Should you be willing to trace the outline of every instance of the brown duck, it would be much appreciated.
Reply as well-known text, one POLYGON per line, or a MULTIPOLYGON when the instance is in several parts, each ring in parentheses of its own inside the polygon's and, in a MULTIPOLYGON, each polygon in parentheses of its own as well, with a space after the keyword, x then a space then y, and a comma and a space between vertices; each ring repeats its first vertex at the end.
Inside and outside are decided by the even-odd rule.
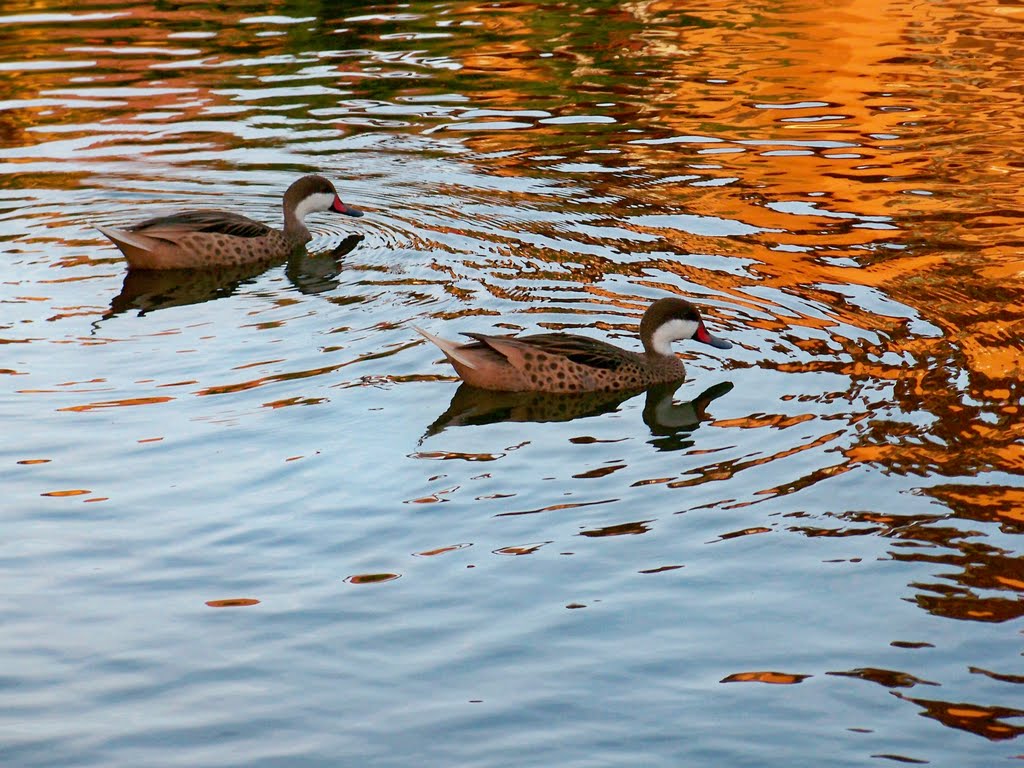
POLYGON ((680 298, 663 298, 653 303, 644 314, 640 326, 640 336, 645 351, 637 352, 622 349, 606 342, 578 335, 557 333, 540 334, 521 337, 467 333, 473 342, 463 344, 439 338, 420 329, 416 330, 439 347, 464 381, 480 388, 505 391, 539 391, 556 393, 643 388, 658 383, 683 380, 684 364, 672 351, 671 344, 675 340, 693 339, 721 349, 731 348, 731 343, 708 332, 696 307, 680 298))
POLYGON ((363 216, 362 212, 342 202, 330 180, 317 175, 307 175, 294 182, 286 191, 283 198, 284 226, 282 231, 235 213, 213 210, 181 212, 147 220, 124 229, 97 226, 98 230, 114 242, 127 258, 130 269, 169 269, 226 267, 283 259, 313 239, 303 220, 309 213, 330 211, 356 217, 363 216))

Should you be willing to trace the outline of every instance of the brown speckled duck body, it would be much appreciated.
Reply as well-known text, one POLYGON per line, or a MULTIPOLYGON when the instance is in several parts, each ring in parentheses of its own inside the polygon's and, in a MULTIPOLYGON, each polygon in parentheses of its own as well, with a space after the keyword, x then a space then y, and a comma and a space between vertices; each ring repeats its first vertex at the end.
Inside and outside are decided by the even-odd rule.
POLYGON ((685 374, 683 362, 672 353, 671 344, 674 340, 692 339, 723 349, 731 348, 730 343, 709 333, 696 307, 683 299, 665 298, 653 303, 644 314, 640 328, 644 352, 625 350, 603 341, 573 334, 551 333, 520 337, 467 334, 474 342, 463 344, 435 337, 419 328, 415 329, 440 348, 461 378, 469 384, 486 389, 506 391, 536 391, 558 393, 644 388, 658 383, 682 380, 685 374))
POLYGON ((98 226, 99 231, 113 241, 124 254, 131 269, 168 269, 228 267, 284 259, 297 248, 310 241, 312 237, 304 222, 306 216, 314 212, 329 211, 359 217, 363 212, 342 203, 329 179, 317 175, 307 175, 294 182, 285 193, 283 201, 284 229, 279 230, 236 213, 221 211, 186 211, 147 220, 126 229, 98 226))

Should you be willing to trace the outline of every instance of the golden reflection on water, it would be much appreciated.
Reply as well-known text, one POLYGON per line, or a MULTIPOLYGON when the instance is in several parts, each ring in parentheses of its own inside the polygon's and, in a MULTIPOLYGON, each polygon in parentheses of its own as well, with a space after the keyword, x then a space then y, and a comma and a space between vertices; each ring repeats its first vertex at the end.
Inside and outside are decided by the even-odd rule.
POLYGON ((400 578, 400 574, 388 573, 374 573, 370 574, 358 574, 349 576, 344 579, 347 582, 354 585, 361 585, 376 584, 395 580, 400 578))
POLYGON ((508 546, 494 550, 494 554, 513 556, 520 556, 533 554, 542 547, 552 542, 544 542, 540 543, 523 545, 508 546))
POLYGON ((757 671, 755 672, 745 672, 732 674, 721 680, 722 683, 743 682, 755 682, 779 685, 790 685, 800 683, 812 675, 788 673, 773 671, 757 671))
MULTIPOLYGON (((710 307, 742 325, 785 337, 807 354, 794 360, 763 359, 759 365, 786 372, 832 371, 858 382, 893 381, 897 400, 906 412, 926 411, 937 418, 924 442, 915 429, 861 413, 848 418, 862 424, 856 444, 842 449, 843 462, 763 493, 782 495, 867 462, 901 474, 958 476, 1024 470, 1024 421, 1020 417, 1024 368, 1020 164, 1013 152, 1020 134, 1019 71, 990 62, 1012 60, 1014 9, 996 4, 971 7, 844 0, 823 13, 816 3, 745 7, 716 2, 697 10, 675 0, 659 0, 594 11, 600 25, 582 17, 556 21, 532 3, 456 3, 451 16, 479 20, 489 42, 453 41, 448 54, 475 80, 474 103, 489 106, 437 127, 457 130, 461 141, 487 158, 488 173, 515 177, 603 159, 588 181, 590 199, 616 199, 613 215, 600 203, 590 206, 592 227, 573 230, 573 242, 606 247, 624 234, 633 257, 625 263, 599 253, 565 255, 524 241, 514 244, 515 261, 490 260, 473 264, 516 285, 483 282, 494 297, 534 302, 531 283, 569 279, 606 305, 633 308, 629 298, 599 285, 611 274, 671 290, 651 275, 670 274, 726 298, 728 307, 710 307), (942 331, 932 335, 911 334, 904 319, 848 300, 850 285, 883 292, 942 331), (743 271, 703 269, 667 253, 722 254, 749 262, 743 271), (763 292, 772 288, 831 308, 825 318, 785 309, 763 292), (580 99, 559 105, 551 89, 571 82, 580 99), (844 326, 878 332, 878 342, 843 337, 844 326), (468 130, 518 120, 531 130, 468 130), (557 158, 535 167, 526 162, 544 147, 557 158), (699 218, 725 226, 716 234, 695 226, 699 218), (967 372, 966 384, 955 382, 952 370, 967 372), (826 331, 828 342, 804 333, 826 331), (531 97, 547 109, 528 109, 531 97), (524 257, 539 268, 523 271, 524 257)), ((119 8, 89 32, 96 43, 69 46, 104 77, 69 90, 63 70, 23 72, 17 94, 46 96, 45 141, 64 141, 52 128, 68 124, 68 138, 88 137, 88 121, 141 130, 136 117, 173 108, 176 123, 199 126, 211 110, 235 108, 231 89, 245 82, 229 64, 233 48, 246 51, 245 78, 274 78, 276 41, 227 28, 218 31, 218 52, 205 51, 206 41, 168 43, 168 33, 187 31, 183 16, 139 5, 119 8), (86 104, 61 104, 73 92, 84 97, 98 95, 86 104), (132 112, 116 111, 130 97, 132 112)), ((136 308, 140 313, 224 297, 260 273, 128 276, 103 320, 136 308)), ((304 293, 335 289, 341 264, 327 258, 288 265, 287 276, 304 293)), ((40 141, 36 109, 3 112, 4 146, 30 146, 40 141)), ((202 388, 195 394, 227 394, 286 380, 331 374, 349 362, 202 388)), ((759 414, 717 422, 721 428, 783 428, 815 416, 759 414)), ((846 433, 838 431, 809 444, 717 469, 716 478, 822 446, 846 433)), ((969 507, 1012 519, 1004 493, 973 490, 969 507)), ((54 32, 42 23, 19 27, 23 49, 49 51, 54 32)), ((199 131, 204 151, 236 148, 229 132, 199 131)), ((128 398, 73 406, 71 410, 164 402, 171 398, 128 398)), ((70 306, 48 318, 57 321, 95 312, 89 306, 70 306)), ((267 407, 320 402, 315 397, 269 401, 267 407)), ((506 202, 538 205, 536 195, 513 193, 506 202)), ((100 142, 115 150, 123 140, 113 128, 100 142)), ((29 173, 18 177, 27 187, 54 180, 29 173)), ((73 254, 58 264, 79 267, 88 255, 73 254)), ((343 80, 330 85, 340 99, 350 92, 343 80)), ((338 257, 357 245, 355 235, 338 247, 338 257)), ((21 295, 20 301, 48 301, 50 297, 21 295)), ((521 222, 526 230, 545 231, 534 222, 521 222)), ((88 183, 71 175, 67 186, 88 183)))
POLYGON ((207 606, 215 608, 242 607, 247 607, 259 604, 260 600, 252 598, 229 598, 225 599, 210 600, 205 603, 207 606))
POLYGON ((469 547, 472 544, 466 543, 461 543, 459 544, 449 545, 416 553, 417 556, 422 557, 433 557, 469 547))
POLYGON ((873 668, 858 668, 847 671, 838 671, 826 672, 830 675, 850 677, 871 681, 888 688, 911 687, 918 685, 938 686, 938 683, 921 679, 905 672, 873 668))
MULTIPOLYGON (((847 415, 859 435, 834 464, 760 493, 765 497, 783 496, 866 463, 896 474, 926 477, 1024 473, 1024 319, 1023 194, 1016 148, 1024 131, 1015 45, 1019 15, 1013 6, 889 3, 855 0, 833 4, 825 14, 818 3, 741 8, 717 3, 700 8, 670 0, 625 4, 610 12, 601 46, 574 52, 573 43, 591 32, 582 22, 568 24, 560 51, 576 60, 572 75, 582 93, 610 91, 606 80, 622 73, 627 59, 644 77, 630 80, 612 114, 637 134, 609 133, 604 146, 621 169, 642 168, 642 173, 597 176, 591 194, 621 200, 605 221, 642 239, 629 242, 634 254, 651 242, 674 253, 720 253, 751 260, 744 273, 699 269, 683 260, 654 256, 624 263, 582 254, 557 273, 616 305, 619 297, 592 286, 609 273, 660 287, 648 274, 672 274, 727 298, 736 323, 788 338, 807 355, 784 361, 765 359, 759 365, 786 372, 828 371, 851 377, 855 389, 872 381, 891 381, 900 412, 931 414, 929 427, 879 417, 869 409, 847 415), (850 299, 849 285, 888 297, 911 309, 939 332, 912 333, 903 314, 850 299), (767 287, 829 307, 825 318, 795 312, 764 296, 767 287), (676 211, 738 225, 730 237, 702 234, 696 220, 632 212, 676 211), (877 341, 844 337, 844 326, 877 332, 877 341), (829 334, 829 342, 805 335, 818 328, 829 334), (680 24, 685 16, 709 23, 680 24)), ((1024 576, 1016 553, 979 555, 975 540, 930 524, 914 526, 897 516, 900 538, 922 537, 963 555, 941 559, 961 564, 963 589, 932 583, 915 599, 928 611, 963 619, 1004 622, 1019 617, 1024 576)), ((995 521, 1017 534, 1024 500, 1016 486, 951 485, 924 489, 963 520, 995 521)), ((465 139, 505 174, 522 173, 521 153, 547 141, 566 163, 586 157, 560 131, 507 131, 479 132, 465 139)), ((553 63, 510 50, 507 57, 469 56, 470 66, 503 85, 511 74, 524 83, 553 79, 553 63)), ((671 488, 698 485, 839 441, 848 431, 842 428, 807 443, 705 469, 701 476, 668 482, 671 488)), ((759 414, 715 423, 722 428, 781 429, 818 416, 759 414)), ((526 37, 530 6, 516 15, 487 15, 489 30, 526 37)), ((558 261, 558 257, 528 246, 518 252, 539 263, 558 261)), ((927 562, 928 551, 900 549, 892 557, 927 562)), ((494 103, 517 103, 501 85, 487 94, 494 103)), ((820 529, 820 535, 851 535, 844 529, 820 529)))
MULTIPOLYGON (((731 243, 658 227, 652 231, 679 252, 726 251, 756 260, 747 277, 705 272, 700 283, 744 303, 744 288, 755 283, 834 303, 839 296, 828 287, 852 284, 883 289, 945 331, 945 338, 907 340, 916 357, 955 356, 971 374, 971 394, 1002 389, 1015 415, 1023 366, 1019 280, 1024 271, 1019 249, 1021 192, 1013 176, 1012 143, 1021 130, 1007 101, 1016 102, 1016 72, 986 66, 987 57, 1009 50, 1000 19, 983 8, 912 6, 852 0, 822 13, 819 4, 759 9, 745 20, 732 6, 699 11, 708 22, 727 18, 729 23, 672 27, 685 8, 677 2, 625 4, 636 25, 657 25, 657 35, 639 35, 642 44, 625 47, 622 56, 663 65, 634 84, 644 130, 639 138, 615 137, 613 146, 625 166, 641 166, 656 179, 625 188, 614 176, 594 188, 627 198, 633 206, 671 208, 683 203, 689 213, 740 220, 751 230, 731 243), (659 167, 674 173, 689 160, 693 174, 720 183, 685 188, 656 181, 659 167), (992 132, 988 120, 1011 124, 1004 138, 992 132), (880 13, 898 24, 879 24, 880 13), (970 48, 947 44, 952 37, 970 48), (914 56, 894 55, 910 47, 914 56)), ((876 328, 895 336, 888 349, 899 352, 900 321, 842 305, 842 318, 856 327, 876 328)), ((864 358, 867 350, 846 346, 861 373, 903 380, 914 373, 864 358)), ((484 152, 522 145, 515 133, 496 131, 467 140, 484 152)), ((543 60, 516 58, 495 64, 529 81, 543 79, 543 60)), ((948 381, 923 388, 927 407, 940 409, 949 398, 948 381)), ((693 274, 681 263, 661 259, 659 268, 693 274)), ((1019 469, 1019 455, 994 457, 1019 469)), ((805 317, 786 324, 792 328, 815 322, 805 317)), ((510 23, 503 15, 493 25, 510 23)))
POLYGON ((921 708, 922 714, 952 728, 968 731, 991 740, 999 740, 1012 739, 1024 734, 1024 727, 1003 721, 1008 718, 1019 718, 1024 716, 1024 710, 1001 706, 983 706, 967 703, 958 703, 912 697, 893 691, 894 696, 914 704, 921 708))
MULTIPOLYGON (((685 401, 674 390, 645 392, 642 418, 654 449, 702 457, 694 430, 712 428, 763 442, 758 450, 706 456, 698 470, 665 471, 630 484, 686 493, 801 458, 812 467, 706 506, 728 511, 789 497, 867 465, 883 476, 908 478, 913 494, 935 501, 934 515, 875 508, 877 499, 835 500, 835 507, 734 524, 709 542, 757 543, 780 531, 809 539, 883 538, 891 561, 934 565, 942 574, 910 584, 908 600, 933 616, 987 626, 1024 617, 1024 567, 1016 551, 968 526, 995 526, 1008 537, 1024 533, 1024 418, 1024 213, 1019 6, 1002 3, 809 2, 745 4, 648 0, 585 8, 524 3, 447 3, 444 16, 473 23, 474 33, 433 39, 436 7, 405 23, 388 14, 361 23, 327 7, 317 32, 298 25, 279 35, 254 34, 260 25, 223 22, 213 39, 179 37, 249 7, 128 5, 88 24, 19 24, 17 44, 0 44, 11 61, 65 60, 53 69, 28 66, 0 82, 0 148, 4 153, 4 245, 13 245, 5 308, 38 319, 31 335, 4 318, 0 349, 44 343, 84 346, 124 341, 111 329, 160 310, 195 310, 245 291, 267 270, 122 276, 123 262, 88 237, 87 224, 121 221, 145 205, 218 204, 227 188, 236 202, 276 215, 278 190, 258 175, 285 167, 362 161, 348 139, 422 140, 395 151, 399 172, 371 168, 363 191, 377 205, 361 236, 332 232, 327 254, 305 254, 282 265, 281 290, 239 327, 284 336, 312 297, 328 309, 385 304, 390 315, 359 332, 383 340, 370 351, 347 350, 350 328, 320 315, 336 338, 323 365, 258 352, 235 365, 151 386, 190 388, 180 396, 111 396, 56 408, 70 417, 246 392, 359 371, 337 387, 389 386, 449 379, 428 369, 398 370, 421 344, 400 336, 408 320, 483 315, 498 328, 566 328, 566 316, 603 338, 633 331, 639 291, 694 294, 716 324, 729 326, 749 356, 721 368, 755 367, 767 374, 835 374, 818 394, 783 394, 766 410, 715 418, 733 384, 721 382, 685 401), (465 154, 435 167, 413 163, 456 147, 465 154), (212 175, 209 190, 189 185, 198 168, 212 175), (788 437, 819 421, 825 426, 805 440, 788 437), (55 192, 87 193, 59 204, 47 197, 55 192), (395 30, 409 34, 413 50, 399 50, 395 30), (87 318, 92 331, 60 334, 87 318), (274 85, 282 77, 297 78, 296 90, 274 85), (44 278, 24 276, 42 262, 44 278), (102 299, 93 285, 115 285, 102 299)), ((520 444, 499 451, 438 449, 427 440, 466 425, 561 422, 616 412, 641 392, 566 399, 474 392, 458 387, 449 402, 422 409, 425 433, 410 460, 495 466, 520 444)), ((915 697, 891 690, 925 717, 994 741, 1018 737, 1017 708, 915 697)), ((504 501, 503 518, 607 509, 630 490, 617 488, 588 501, 504 501)), ((901 670, 853 665, 829 674, 917 692, 936 683, 901 670)), ((581 529, 574 534, 611 545, 651 538, 652 519, 634 519, 581 529)), ((630 466, 620 460, 569 474, 581 486, 617 482, 630 466)), ((113 390, 98 379, 16 390, 34 397, 113 390)), ((809 674, 746 670, 721 681, 798 684, 809 674)), ((327 397, 267 394, 267 411, 324 405, 327 397)), ((421 512, 457 498, 454 486, 405 498, 421 512)), ((1021 684, 1019 674, 971 667, 971 672, 1003 684, 1021 684)), ((494 548, 495 555, 534 555, 545 542, 494 548)), ((349 584, 373 584, 400 578, 390 572, 350 575, 349 584)), ((891 647, 928 654, 931 642, 892 640, 891 647)), ((469 545, 455 543, 416 552, 428 559, 469 545)), ((92 490, 43 490, 53 499, 88 496, 92 490)), ((150 325, 145 332, 155 339, 184 332, 150 325)), ((0 374, 27 375, 21 362, 5 362, 0 374)), ((260 13, 288 13, 292 6, 273 0, 260 13)), ((514 493, 480 493, 474 499, 516 499, 514 493)), ((639 571, 647 575, 683 568, 673 563, 639 571)), ((580 435, 572 445, 619 441, 580 435)), ((206 603, 215 608, 251 603, 233 599, 206 603)))

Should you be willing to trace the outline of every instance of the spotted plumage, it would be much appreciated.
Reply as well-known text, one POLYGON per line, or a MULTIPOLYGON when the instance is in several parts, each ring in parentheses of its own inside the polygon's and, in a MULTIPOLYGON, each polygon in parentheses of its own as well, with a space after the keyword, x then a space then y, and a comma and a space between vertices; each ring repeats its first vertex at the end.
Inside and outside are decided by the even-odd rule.
POLYGON ((186 211, 150 219, 123 229, 100 226, 96 227, 117 245, 127 258, 130 269, 166 269, 226 267, 284 259, 296 249, 310 241, 312 237, 304 222, 305 216, 313 212, 326 211, 361 217, 361 212, 343 203, 329 180, 317 175, 308 175, 299 179, 288 188, 283 198, 284 228, 279 230, 236 213, 220 211, 186 211))
POLYGON ((691 338, 723 349, 731 347, 730 343, 709 333, 696 307, 681 298, 666 298, 653 302, 641 321, 640 334, 644 349, 643 353, 625 350, 603 341, 572 334, 550 333, 518 337, 467 333, 474 341, 463 344, 439 338, 420 329, 415 329, 440 348, 461 378, 469 384, 486 389, 506 391, 536 391, 564 393, 642 388, 658 383, 684 379, 684 365, 671 350, 671 341, 691 338))

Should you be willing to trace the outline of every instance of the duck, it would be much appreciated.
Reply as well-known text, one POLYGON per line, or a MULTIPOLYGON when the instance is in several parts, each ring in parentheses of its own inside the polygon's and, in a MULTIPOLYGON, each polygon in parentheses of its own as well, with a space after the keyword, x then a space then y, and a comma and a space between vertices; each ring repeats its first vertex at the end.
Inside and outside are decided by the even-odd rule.
POLYGON ((640 338, 645 351, 637 352, 623 349, 607 342, 576 334, 550 333, 523 336, 465 333, 473 342, 461 343, 441 338, 415 326, 415 330, 439 348, 464 382, 482 389, 516 392, 572 393, 646 388, 656 384, 684 380, 684 364, 672 351, 671 342, 690 339, 721 349, 730 349, 732 344, 708 331, 697 307, 686 300, 676 297, 656 299, 646 310, 640 324, 640 338))
POLYGON ((355 217, 363 216, 362 211, 343 203, 331 182, 321 175, 306 175, 293 182, 283 196, 284 229, 280 230, 236 213, 216 210, 185 211, 146 220, 123 229, 96 225, 97 229, 117 246, 127 258, 129 269, 152 270, 233 267, 284 259, 313 238, 303 221, 309 213, 329 211, 355 217))

